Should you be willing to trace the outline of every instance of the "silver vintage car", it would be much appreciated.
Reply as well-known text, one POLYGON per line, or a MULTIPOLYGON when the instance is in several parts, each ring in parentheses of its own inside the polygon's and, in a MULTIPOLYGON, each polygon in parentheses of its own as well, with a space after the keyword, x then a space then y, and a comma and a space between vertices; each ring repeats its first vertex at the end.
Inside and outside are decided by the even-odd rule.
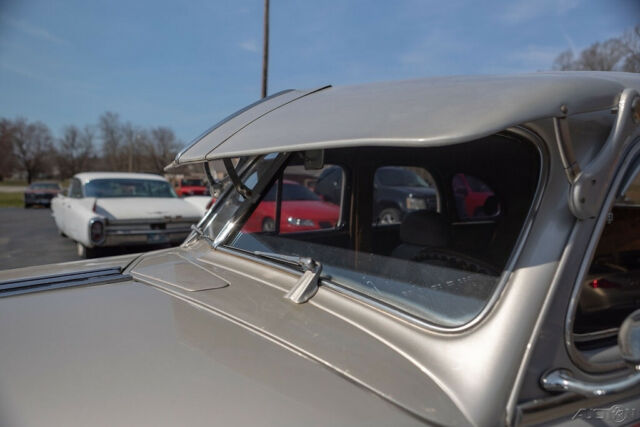
POLYGON ((213 192, 223 191, 181 246, 149 253, 0 272, 0 426, 344 425, 379 426, 429 425, 472 426, 556 424, 565 425, 632 425, 640 419, 640 75, 586 72, 436 78, 355 86, 283 91, 255 103, 221 121, 177 156, 171 166, 202 164, 213 192), (384 189, 398 188, 394 221, 381 221, 380 177, 385 170, 384 189), (228 178, 216 181, 222 168, 228 178))

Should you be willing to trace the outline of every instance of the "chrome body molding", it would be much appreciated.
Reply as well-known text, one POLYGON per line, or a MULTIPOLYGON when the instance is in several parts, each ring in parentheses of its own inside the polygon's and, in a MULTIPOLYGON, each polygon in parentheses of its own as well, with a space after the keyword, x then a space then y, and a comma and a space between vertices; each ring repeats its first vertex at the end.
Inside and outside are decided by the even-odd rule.
POLYGON ((70 287, 108 283, 130 280, 131 276, 123 274, 120 267, 113 267, 72 273, 40 276, 26 278, 13 280, 8 280, 0 282, 0 298, 23 294, 70 287))

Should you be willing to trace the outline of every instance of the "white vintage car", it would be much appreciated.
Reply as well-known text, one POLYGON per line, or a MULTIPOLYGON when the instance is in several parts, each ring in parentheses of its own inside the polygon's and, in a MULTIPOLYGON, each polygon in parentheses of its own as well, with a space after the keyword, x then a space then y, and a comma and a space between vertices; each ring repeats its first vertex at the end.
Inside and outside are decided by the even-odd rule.
POLYGON ((77 242, 78 255, 89 258, 94 256, 99 247, 116 246, 178 244, 189 234, 191 225, 197 222, 201 216, 199 210, 176 195, 168 181, 161 176, 150 174, 106 172, 76 174, 72 179, 66 192, 62 193, 52 201, 52 214, 61 235, 67 236, 77 242))

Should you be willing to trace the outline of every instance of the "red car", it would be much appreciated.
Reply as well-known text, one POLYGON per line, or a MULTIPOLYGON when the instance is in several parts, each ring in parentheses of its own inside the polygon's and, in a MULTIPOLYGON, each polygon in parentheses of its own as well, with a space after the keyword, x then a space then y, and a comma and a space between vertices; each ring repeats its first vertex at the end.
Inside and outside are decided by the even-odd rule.
POLYGON ((453 176, 452 184, 459 217, 462 219, 480 219, 492 217, 499 213, 499 208, 493 192, 484 182, 472 176, 459 173, 453 176), (485 202, 492 196, 492 201, 491 206, 485 206, 485 202))
POLYGON ((200 195, 204 195, 208 194, 207 188, 203 180, 198 178, 181 178, 175 186, 176 194, 180 197, 187 196, 200 195))
MULTIPOLYGON (((284 180, 282 188, 282 201, 280 227, 280 233, 287 233, 322 229, 335 227, 340 215, 340 210, 337 205, 324 201, 317 195, 307 188, 293 181, 284 180)), ((243 228, 246 233, 275 230, 276 189, 275 185, 265 196, 243 228)))

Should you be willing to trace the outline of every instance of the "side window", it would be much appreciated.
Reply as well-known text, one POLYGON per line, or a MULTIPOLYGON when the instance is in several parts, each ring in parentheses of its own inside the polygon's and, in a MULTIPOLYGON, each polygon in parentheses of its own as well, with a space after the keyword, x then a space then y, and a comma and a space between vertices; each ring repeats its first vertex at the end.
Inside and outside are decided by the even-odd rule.
POLYGON ((582 282, 573 325, 573 340, 578 350, 582 351, 591 363, 615 362, 617 355, 606 349, 615 347, 617 339, 617 332, 620 325, 629 314, 640 307, 640 175, 636 174, 629 177, 609 212, 586 276, 582 282))
POLYGON ((451 184, 456 206, 457 217, 461 221, 472 221, 493 219, 500 216, 501 208, 498 200, 492 189, 482 180, 474 176, 462 173, 458 173, 453 176, 451 184))
POLYGON ((430 173, 425 169, 418 167, 396 166, 385 166, 377 169, 374 176, 374 189, 373 212, 374 225, 400 224, 407 213, 421 210, 436 211, 438 206, 438 194, 430 173))
POLYGON ((69 197, 77 198, 81 198, 82 197, 81 184, 79 180, 77 179, 72 179, 69 189, 69 197))
POLYGON ((278 205, 277 195, 279 182, 275 182, 265 195, 243 227, 242 231, 246 233, 265 232, 283 234, 296 232, 335 229, 340 226, 342 208, 344 173, 341 167, 333 165, 327 165, 319 170, 308 170, 301 166, 289 166, 284 170, 281 182, 281 201, 278 205), (275 227, 278 210, 280 216, 279 227, 275 227))

